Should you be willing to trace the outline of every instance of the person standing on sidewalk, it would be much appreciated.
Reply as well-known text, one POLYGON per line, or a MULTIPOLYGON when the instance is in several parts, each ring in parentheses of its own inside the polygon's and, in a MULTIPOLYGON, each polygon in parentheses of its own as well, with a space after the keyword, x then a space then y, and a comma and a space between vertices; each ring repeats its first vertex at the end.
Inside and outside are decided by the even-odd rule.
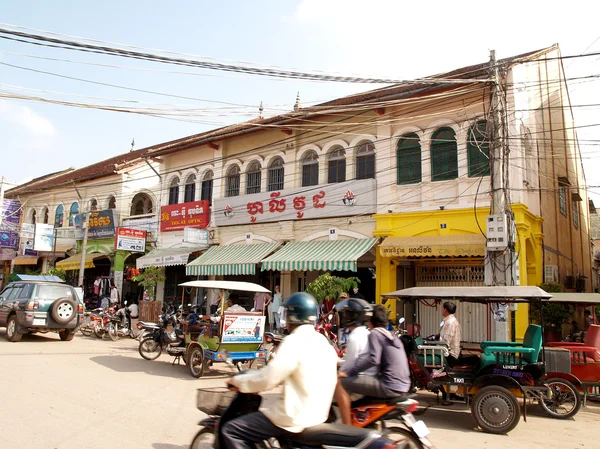
POLYGON ((272 302, 270 306, 271 310, 271 316, 273 320, 272 322, 273 330, 279 330, 281 326, 280 318, 281 319, 280 313, 280 309, 282 305, 282 296, 280 292, 280 285, 275 285, 275 291, 272 302))

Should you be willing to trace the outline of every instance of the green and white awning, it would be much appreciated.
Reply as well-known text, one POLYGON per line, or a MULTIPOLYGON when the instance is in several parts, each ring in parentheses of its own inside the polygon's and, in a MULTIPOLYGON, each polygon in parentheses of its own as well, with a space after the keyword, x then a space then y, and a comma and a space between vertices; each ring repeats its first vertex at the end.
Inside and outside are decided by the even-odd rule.
POLYGON ((279 242, 274 243, 252 244, 240 244, 220 246, 214 246, 210 248, 202 255, 186 265, 186 275, 254 275, 256 272, 256 265, 280 246, 279 242))
POLYGON ((262 261, 262 270, 295 271, 357 271, 357 259, 372 248, 376 242, 376 238, 358 239, 291 242, 286 244, 281 250, 262 261))

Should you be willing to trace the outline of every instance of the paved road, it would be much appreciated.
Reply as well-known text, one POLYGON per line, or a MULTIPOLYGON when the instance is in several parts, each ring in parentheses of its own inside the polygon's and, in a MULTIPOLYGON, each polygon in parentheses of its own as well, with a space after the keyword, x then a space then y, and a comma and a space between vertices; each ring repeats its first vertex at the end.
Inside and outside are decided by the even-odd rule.
MULTIPOLYGON (((124 339, 115 342, 79 336, 70 342, 61 342, 55 334, 28 336, 18 343, 6 343, 3 328, 0 332, 0 381, 1 388, 0 447, 8 449, 187 449, 202 415, 196 408, 196 388, 221 385, 231 371, 223 365, 208 376, 198 380, 191 377, 184 366, 171 366, 171 357, 165 355, 153 362, 143 360, 138 354, 136 340, 124 339)), ((476 448, 480 449, 533 448, 542 447, 552 449, 599 448, 600 408, 593 404, 569 421, 552 420, 534 412, 508 436, 489 435, 476 430, 469 413, 458 408, 432 407, 422 416, 432 430, 431 439, 442 449, 476 448)), ((431 396, 424 396, 423 402, 431 400, 431 396)))

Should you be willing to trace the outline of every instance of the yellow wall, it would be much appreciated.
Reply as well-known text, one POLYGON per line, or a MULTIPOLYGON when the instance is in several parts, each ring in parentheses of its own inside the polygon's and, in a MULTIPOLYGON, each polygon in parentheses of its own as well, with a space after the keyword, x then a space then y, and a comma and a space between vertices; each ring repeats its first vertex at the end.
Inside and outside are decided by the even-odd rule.
MULTIPOLYGON (((379 237, 394 237, 477 234, 481 233, 479 226, 484 230, 487 216, 489 212, 489 208, 478 208, 475 215, 473 209, 465 209, 382 214, 373 215, 376 221, 376 229, 374 234, 379 237)), ((529 212, 528 208, 520 203, 512 206, 517 225, 518 237, 517 250, 519 258, 521 285, 537 285, 542 282, 542 243, 543 239, 542 228, 542 219, 529 212)), ((382 302, 381 294, 395 291, 403 286, 396 286, 396 265, 397 257, 383 257, 378 250, 376 256, 376 295, 378 302, 382 302)), ((520 305, 516 315, 516 340, 522 339, 528 324, 528 305, 520 305)), ((386 305, 390 311, 391 316, 396 316, 395 301, 390 301, 386 305)))

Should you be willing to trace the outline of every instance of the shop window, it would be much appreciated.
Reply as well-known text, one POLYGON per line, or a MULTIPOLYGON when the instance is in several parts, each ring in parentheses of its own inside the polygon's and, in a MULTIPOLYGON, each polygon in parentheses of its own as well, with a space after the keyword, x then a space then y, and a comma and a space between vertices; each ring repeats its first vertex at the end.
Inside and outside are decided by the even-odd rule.
POLYGON ((345 150, 341 147, 337 147, 330 151, 328 159, 328 183, 337 183, 346 181, 346 160, 345 158, 346 154, 345 150))
POLYGON ((304 187, 318 185, 318 179, 319 169, 318 156, 316 152, 310 151, 304 158, 302 162, 302 186, 304 187))
POLYGON ((356 155, 356 180, 365 179, 375 179, 375 147, 373 143, 369 141, 361 144, 358 148, 356 155))
POLYGON ((261 168, 259 162, 252 162, 249 166, 246 175, 246 194, 260 193, 261 187, 261 168))
POLYGON ((149 214, 153 213, 153 206, 151 198, 147 194, 143 193, 138 193, 133 197, 131 207, 130 215, 134 216, 137 215, 142 215, 149 214))
POLYGON ((56 209, 54 226, 58 228, 62 227, 63 226, 64 216, 64 207, 60 204, 56 209))
POLYGON ((69 226, 73 226, 74 224, 75 217, 79 212, 79 206, 77 202, 73 202, 71 206, 69 212, 69 226))
POLYGON ((401 185, 419 183, 422 181, 422 162, 420 141, 418 135, 414 133, 404 135, 398 142, 397 151, 397 184, 401 185))
POLYGON ((430 154, 432 175, 431 176, 432 181, 440 181, 454 179, 458 177, 457 143, 455 133, 453 129, 446 127, 437 130, 432 136, 430 154))
POLYGON ((186 181, 184 195, 184 202, 190 202, 195 201, 196 184, 196 179, 195 175, 190 175, 187 179, 186 181))
POLYGON ((49 220, 49 209, 46 207, 44 207, 43 212, 43 222, 44 224, 48 224, 49 220))
POLYGON ((278 156, 270 165, 268 171, 268 191, 273 191, 282 190, 284 187, 284 162, 282 158, 278 156))
POLYGON ((559 189, 559 205, 560 213, 565 216, 567 216, 567 188, 564 186, 560 186, 559 189))
POLYGON ((204 176, 201 187, 201 200, 205 200, 209 201, 209 206, 213 205, 212 204, 213 188, 213 171, 208 171, 204 176))
POLYGON ((579 227, 579 204, 577 200, 572 200, 572 217, 573 225, 576 229, 577 228, 579 227))
POLYGON ((481 121, 469 129, 467 141, 468 169, 468 176, 471 177, 490 176, 489 146, 489 140, 487 134, 487 122, 481 121))
POLYGON ((226 197, 230 197, 239 196, 240 192, 240 170, 237 165, 233 165, 228 169, 227 173, 226 197))
POLYGON ((169 196, 168 203, 169 205, 178 204, 179 202, 179 178, 176 177, 171 181, 169 189, 169 196))

